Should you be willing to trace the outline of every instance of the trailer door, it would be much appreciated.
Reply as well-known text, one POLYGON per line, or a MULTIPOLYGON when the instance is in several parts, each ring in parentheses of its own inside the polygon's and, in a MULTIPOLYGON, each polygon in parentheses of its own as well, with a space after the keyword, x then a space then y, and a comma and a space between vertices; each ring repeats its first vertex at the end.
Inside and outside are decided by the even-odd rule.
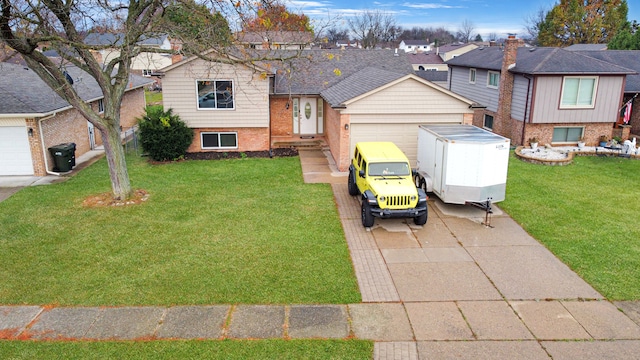
POLYGON ((445 162, 444 155, 444 143, 441 139, 437 138, 435 144, 435 149, 434 168, 433 175, 434 173, 433 186, 433 191, 441 197, 442 188, 444 173, 444 166, 445 162))

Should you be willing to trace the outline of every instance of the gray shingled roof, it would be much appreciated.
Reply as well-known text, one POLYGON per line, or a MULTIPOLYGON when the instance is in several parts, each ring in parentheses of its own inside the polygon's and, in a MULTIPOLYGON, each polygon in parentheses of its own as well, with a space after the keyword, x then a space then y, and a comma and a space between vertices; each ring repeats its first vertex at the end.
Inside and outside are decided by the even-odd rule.
POLYGON ((572 51, 596 51, 607 50, 607 44, 574 44, 564 48, 565 50, 572 51))
MULTIPOLYGON (((318 95, 323 91, 343 81, 352 75, 366 68, 377 69, 380 74, 391 72, 399 75, 398 77, 413 73, 413 69, 407 60, 406 55, 400 52, 396 55, 393 50, 304 50, 299 58, 295 59, 288 64, 275 62, 271 63, 271 69, 280 69, 276 73, 274 94, 295 94, 318 95), (285 69, 287 68, 292 69, 290 79, 285 69)), ((370 90, 369 88, 362 90, 363 83, 354 83, 346 82, 342 85, 352 88, 345 91, 351 94, 361 94, 370 90)), ((372 77, 371 81, 375 83, 378 73, 374 71, 369 71, 365 73, 372 77)))
POLYGON ((441 57, 433 52, 427 52, 425 53, 412 53, 407 56, 408 61, 413 64, 443 64, 444 62, 441 57))
MULTIPOLYGON (((571 74, 634 74, 633 70, 578 53, 558 48, 526 48, 522 47, 518 49, 515 66, 509 70, 515 73, 538 75, 571 74)), ((448 61, 447 64, 451 66, 457 66, 470 67, 500 71, 503 58, 503 50, 498 47, 488 47, 475 49, 448 61)))
MULTIPOLYGON (((69 103, 64 100, 51 90, 37 74, 23 65, 4 63, 0 63, 0 110, 0 114, 47 114, 68 107, 69 103)), ((66 69, 74 81, 74 87, 85 101, 101 98, 102 92, 93 78, 76 67, 70 66, 66 69)), ((151 83, 151 80, 138 76, 131 76, 132 81, 130 89, 135 88, 151 83)))
POLYGON ((369 92, 401 78, 406 75, 397 72, 393 72, 372 67, 368 67, 359 71, 327 89, 321 91, 320 95, 330 104, 335 107, 343 105, 347 101, 369 92))
POLYGON ((630 74, 626 76, 625 92, 630 93, 640 93, 640 50, 606 50, 604 51, 580 51, 581 54, 611 63, 620 65, 636 71, 636 74, 630 74))
POLYGON ((432 82, 443 82, 447 81, 448 75, 448 71, 430 71, 418 70, 420 71, 415 71, 415 74, 421 78, 432 82))

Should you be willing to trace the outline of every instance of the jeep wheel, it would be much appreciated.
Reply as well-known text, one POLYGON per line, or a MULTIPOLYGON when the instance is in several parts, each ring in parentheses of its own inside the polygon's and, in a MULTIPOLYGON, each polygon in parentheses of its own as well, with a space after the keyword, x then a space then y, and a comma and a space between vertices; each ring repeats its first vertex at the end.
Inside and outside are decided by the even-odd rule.
POLYGON ((367 201, 363 199, 361 209, 362 225, 367 228, 373 226, 374 222, 374 218, 371 212, 370 206, 368 205, 367 201))
POLYGON ((359 194, 359 190, 356 184, 356 181, 354 172, 351 168, 349 171, 348 182, 348 189, 349 195, 354 196, 359 194))
POLYGON ((417 225, 422 225, 426 224, 428 216, 428 209, 423 215, 415 217, 414 219, 414 223, 417 225))

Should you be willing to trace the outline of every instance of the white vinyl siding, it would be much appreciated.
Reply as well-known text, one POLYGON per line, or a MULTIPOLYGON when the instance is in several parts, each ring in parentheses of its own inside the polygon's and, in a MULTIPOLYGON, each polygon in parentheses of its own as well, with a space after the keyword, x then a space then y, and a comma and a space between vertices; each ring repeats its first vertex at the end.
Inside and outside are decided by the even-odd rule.
POLYGON ((165 109, 172 108, 176 114, 192 128, 223 128, 260 127, 265 128, 269 126, 269 78, 262 77, 259 73, 241 65, 235 65, 211 63, 197 59, 166 72, 163 81, 163 104, 165 109), (223 111, 198 111, 196 79, 227 79, 233 81, 234 109, 223 111))
POLYGON ((449 95, 442 92, 441 88, 436 85, 431 87, 424 84, 413 79, 406 80, 357 100, 348 104, 348 108, 340 112, 343 114, 371 114, 376 116, 385 114, 393 116, 406 114, 414 116, 419 114, 432 115, 441 114, 444 116, 454 113, 460 115, 469 112, 469 105, 461 101, 454 99, 449 95))
POLYGON ((597 89, 598 77, 580 77, 568 76, 563 78, 563 82, 560 108, 593 108, 595 104, 595 96, 597 89))

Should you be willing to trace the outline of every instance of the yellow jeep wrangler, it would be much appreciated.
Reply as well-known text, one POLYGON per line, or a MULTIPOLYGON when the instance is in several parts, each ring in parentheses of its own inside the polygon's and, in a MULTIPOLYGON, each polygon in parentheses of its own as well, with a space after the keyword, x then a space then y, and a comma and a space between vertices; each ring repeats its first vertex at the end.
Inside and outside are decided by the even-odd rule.
POLYGON ((356 146, 351 164, 349 168, 348 187, 349 194, 353 196, 362 194, 361 214, 363 227, 373 227, 375 217, 384 218, 401 218, 412 217, 416 225, 424 225, 427 221, 428 214, 427 203, 428 198, 424 190, 416 187, 412 177, 412 173, 409 162, 403 152, 393 142, 358 142, 356 146))

